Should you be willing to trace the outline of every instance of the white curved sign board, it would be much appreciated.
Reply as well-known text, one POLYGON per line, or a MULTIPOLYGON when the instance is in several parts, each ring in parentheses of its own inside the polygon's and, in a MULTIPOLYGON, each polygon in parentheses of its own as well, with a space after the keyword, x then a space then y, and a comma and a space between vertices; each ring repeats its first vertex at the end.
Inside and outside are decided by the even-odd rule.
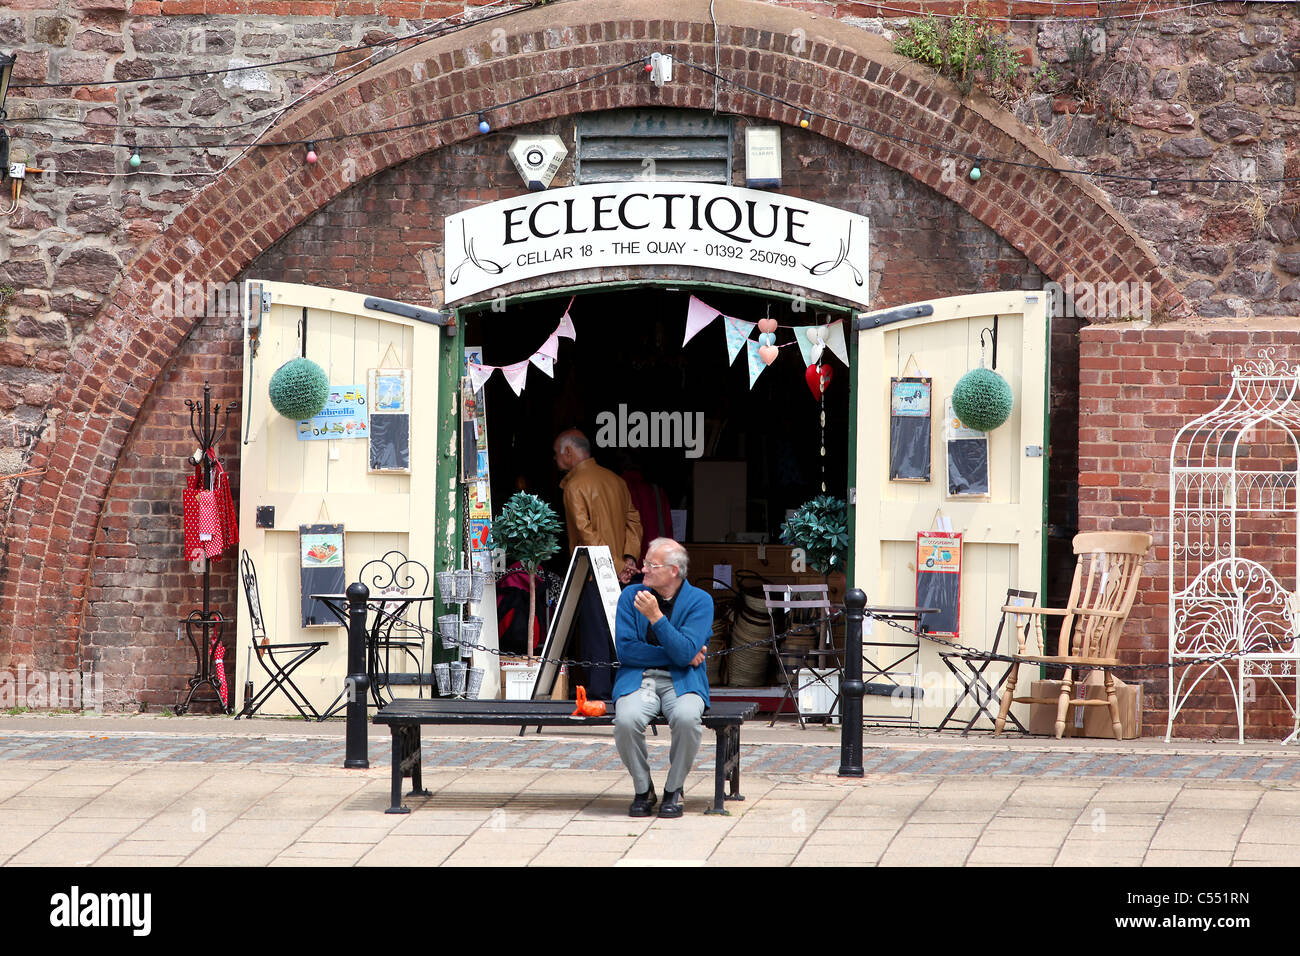
POLYGON ((681 265, 723 270, 770 279, 863 305, 868 304, 868 220, 864 216, 772 192, 700 183, 636 181, 562 188, 484 204, 446 218, 444 294, 448 304, 525 279, 565 271, 600 267, 681 265))

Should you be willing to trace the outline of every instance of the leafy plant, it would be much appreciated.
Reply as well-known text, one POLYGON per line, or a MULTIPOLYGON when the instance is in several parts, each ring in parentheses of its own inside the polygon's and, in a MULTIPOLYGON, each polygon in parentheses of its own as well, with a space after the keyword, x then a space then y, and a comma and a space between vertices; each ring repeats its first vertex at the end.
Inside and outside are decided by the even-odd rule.
POLYGON ((490 534, 490 546, 503 548, 507 558, 522 562, 527 573, 529 584, 529 617, 526 644, 531 662, 532 637, 536 620, 534 576, 541 563, 559 550, 560 523, 553 509, 539 497, 520 491, 508 500, 493 523, 490 534))
POLYGON ((826 577, 833 570, 842 570, 845 566, 849 539, 847 505, 844 500, 823 494, 805 503, 781 526, 781 540, 785 543, 802 549, 810 566, 826 577))
POLYGON ((954 83, 964 97, 977 84, 995 98, 1006 99, 1019 95, 1016 83, 1021 63, 1020 53, 1012 36, 996 28, 991 19, 981 16, 962 14, 944 20, 928 14, 923 18, 910 18, 904 33, 895 40, 894 51, 931 67, 954 83))
POLYGON ((0 336, 8 335, 8 305, 10 301, 16 294, 16 289, 8 285, 0 285, 0 336))

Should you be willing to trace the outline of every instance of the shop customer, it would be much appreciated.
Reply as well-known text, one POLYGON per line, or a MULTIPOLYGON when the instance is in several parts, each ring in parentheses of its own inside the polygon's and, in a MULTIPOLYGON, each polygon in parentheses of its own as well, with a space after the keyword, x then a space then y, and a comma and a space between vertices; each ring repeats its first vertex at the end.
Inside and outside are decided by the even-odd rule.
MULTIPOLYGON (((590 442, 580 430, 571 429, 559 434, 553 445, 555 463, 565 475, 561 482, 570 552, 580 546, 604 546, 608 548, 621 583, 628 584, 636 571, 642 532, 640 517, 632 501, 626 484, 617 474, 601 466, 592 458, 590 442)), ((581 594, 578 612, 578 658, 596 664, 587 671, 575 667, 574 681, 586 686, 589 699, 612 700, 613 676, 610 659, 611 634, 594 576, 589 573, 581 594)))
POLYGON ((643 582, 624 589, 619 601, 616 622, 616 645, 620 663, 614 683, 615 709, 614 736, 620 756, 632 775, 636 794, 628 812, 633 817, 649 816, 657 800, 651 777, 644 733, 650 721, 662 711, 671 729, 670 764, 659 817, 676 818, 683 814, 683 785, 701 744, 702 716, 710 701, 705 655, 712 630, 714 605, 710 594, 686 581, 689 561, 685 547, 669 538, 658 538, 650 543, 643 569, 643 582))

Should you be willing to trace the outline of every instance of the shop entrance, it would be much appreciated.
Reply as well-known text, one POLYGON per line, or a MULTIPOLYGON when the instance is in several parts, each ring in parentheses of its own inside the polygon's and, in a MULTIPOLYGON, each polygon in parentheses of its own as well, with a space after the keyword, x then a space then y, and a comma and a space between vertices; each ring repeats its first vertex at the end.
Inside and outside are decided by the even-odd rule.
MULTIPOLYGON (((678 537, 691 552, 691 583, 711 589, 719 606, 745 603, 738 593, 764 582, 822 582, 779 541, 786 514, 821 493, 846 500, 850 477, 850 373, 828 347, 821 356, 831 378, 823 399, 815 398, 798 338, 806 327, 838 323, 847 344, 850 311, 730 288, 638 286, 507 300, 497 312, 487 303, 471 312, 460 310, 467 350, 485 365, 500 370, 529 360, 560 329, 552 377, 533 364, 518 395, 504 371, 494 371, 483 385, 493 514, 519 489, 541 496, 563 520, 564 509, 551 445, 561 430, 578 427, 589 438, 596 462, 625 476, 641 509, 646 542, 659 535, 678 537), (776 321, 776 358, 751 381, 749 350, 757 345, 759 330, 748 325, 769 318, 776 321), (685 341, 693 299, 697 317, 720 312, 685 341), (563 337, 566 314, 574 337, 563 337)), ((777 683, 772 675, 744 678, 756 697, 777 683)), ((567 546, 546 567, 561 576, 569 564, 567 546)), ((750 620, 766 637, 767 623, 760 601, 750 620)), ((831 580, 837 600, 845 586, 842 575, 831 580)))

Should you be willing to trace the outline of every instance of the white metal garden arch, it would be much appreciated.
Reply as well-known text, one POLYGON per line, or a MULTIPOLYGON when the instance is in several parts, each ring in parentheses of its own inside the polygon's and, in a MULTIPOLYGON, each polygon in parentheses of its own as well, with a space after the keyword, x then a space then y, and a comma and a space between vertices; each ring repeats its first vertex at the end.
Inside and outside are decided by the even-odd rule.
POLYGON ((1234 367, 1230 393, 1216 409, 1184 425, 1175 437, 1170 454, 1169 651, 1169 714, 1166 742, 1170 739, 1175 718, 1204 679, 1219 670, 1232 688, 1240 741, 1244 742, 1244 706, 1253 699, 1256 678, 1267 680, 1279 690, 1291 711, 1295 729, 1285 742, 1295 740, 1300 729, 1300 701, 1297 584, 1296 556, 1300 538, 1296 480, 1300 477, 1300 367, 1274 362, 1271 349, 1264 349, 1259 360, 1234 367), (1293 694, 1289 699, 1280 682, 1290 679, 1293 694))

